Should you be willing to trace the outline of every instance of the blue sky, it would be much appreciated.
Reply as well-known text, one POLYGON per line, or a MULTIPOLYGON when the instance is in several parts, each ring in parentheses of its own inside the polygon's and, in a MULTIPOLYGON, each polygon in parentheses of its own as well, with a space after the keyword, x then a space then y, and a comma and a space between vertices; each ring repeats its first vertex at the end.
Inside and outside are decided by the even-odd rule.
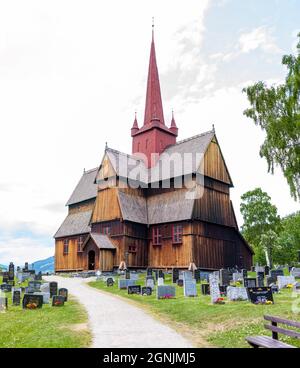
POLYGON ((300 2, 295 0, 275 1, 201 0, 189 0, 188 4, 178 0, 129 1, 113 0, 109 2, 53 0, 50 4, 36 0, 8 2, 0 0, 0 115, 2 143, 0 147, 1 166, 0 187, 0 263, 34 261, 54 255, 54 242, 52 237, 66 215, 65 204, 85 168, 90 169, 100 164, 106 140, 110 147, 127 152, 131 150, 130 130, 135 109, 140 123, 143 115, 151 34, 151 18, 155 16, 155 39, 166 123, 171 120, 171 110, 175 109, 175 116, 181 139, 210 130, 213 123, 235 186, 231 193, 240 226, 242 221, 239 211, 240 197, 245 191, 260 186, 269 193, 282 216, 298 209, 299 205, 291 199, 288 187, 279 169, 272 175, 267 173, 267 164, 258 154, 264 135, 242 112, 249 105, 241 88, 258 80, 264 80, 268 83, 279 83, 284 79, 285 71, 281 64, 281 55, 295 51, 296 35, 299 30, 300 2))

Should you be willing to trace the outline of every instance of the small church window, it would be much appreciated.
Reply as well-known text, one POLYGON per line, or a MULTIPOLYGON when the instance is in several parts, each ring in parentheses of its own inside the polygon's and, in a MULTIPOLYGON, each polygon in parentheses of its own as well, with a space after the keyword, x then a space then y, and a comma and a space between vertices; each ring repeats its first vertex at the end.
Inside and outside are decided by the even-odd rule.
POLYGON ((80 253, 84 250, 82 250, 83 242, 83 238, 81 235, 78 239, 77 248, 77 252, 80 253))
POLYGON ((128 249, 129 253, 136 253, 136 246, 134 245, 130 245, 128 249))
POLYGON ((65 238, 63 248, 63 252, 64 254, 68 254, 69 252, 69 241, 70 240, 66 239, 65 238))
POLYGON ((153 245, 161 245, 161 240, 162 236, 161 234, 161 230, 160 226, 156 226, 158 227, 153 227, 152 232, 152 237, 153 245))
POLYGON ((172 236, 173 240, 173 244, 178 244, 182 243, 182 237, 183 229, 182 224, 174 224, 173 227, 173 232, 172 236))

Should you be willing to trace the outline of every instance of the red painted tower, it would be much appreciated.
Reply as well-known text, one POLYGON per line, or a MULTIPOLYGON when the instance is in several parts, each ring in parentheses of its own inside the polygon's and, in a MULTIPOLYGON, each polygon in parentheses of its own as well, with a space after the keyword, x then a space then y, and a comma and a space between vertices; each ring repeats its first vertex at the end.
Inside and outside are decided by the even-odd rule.
POLYGON ((151 161, 151 155, 156 154, 160 155, 164 151, 167 146, 175 144, 178 132, 173 113, 170 129, 165 125, 160 86, 156 58, 154 38, 154 33, 152 29, 152 38, 150 56, 148 75, 146 100, 144 122, 143 126, 139 129, 136 116, 131 131, 131 136, 133 137, 132 146, 132 153, 143 153, 147 158, 147 166, 150 167, 156 163, 151 161))

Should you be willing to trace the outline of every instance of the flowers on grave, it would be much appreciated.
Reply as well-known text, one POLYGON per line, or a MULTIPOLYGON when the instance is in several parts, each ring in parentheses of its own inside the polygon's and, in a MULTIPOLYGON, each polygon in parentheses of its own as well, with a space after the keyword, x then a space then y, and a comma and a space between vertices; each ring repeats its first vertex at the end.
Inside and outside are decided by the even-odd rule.
POLYGON ((215 304, 225 304, 225 301, 223 297, 220 297, 216 299, 214 303, 215 304))
POLYGON ((293 284, 288 284, 287 283, 286 288, 290 289, 293 288, 293 284))
POLYGON ((172 299, 174 296, 171 294, 166 294, 161 298, 166 299, 172 299))
POLYGON ((54 302, 54 305, 57 306, 62 306, 63 304, 64 303, 58 300, 54 302))
POLYGON ((27 309, 36 309, 37 308, 37 304, 35 303, 28 303, 26 306, 27 309))
POLYGON ((254 303, 257 305, 271 305, 274 303, 270 300, 258 300, 254 303))
POLYGON ((239 281, 237 281, 233 284, 237 287, 239 287, 243 284, 239 281))

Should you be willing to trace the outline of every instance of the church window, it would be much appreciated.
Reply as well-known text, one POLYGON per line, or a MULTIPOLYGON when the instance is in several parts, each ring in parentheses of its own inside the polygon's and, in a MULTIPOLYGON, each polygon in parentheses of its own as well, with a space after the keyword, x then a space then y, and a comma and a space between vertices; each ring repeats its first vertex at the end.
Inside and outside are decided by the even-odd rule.
POLYGON ((183 229, 182 224, 174 224, 173 227, 172 240, 173 238, 173 244, 178 244, 182 243, 182 237, 183 229))
POLYGON ((128 249, 129 253, 136 253, 136 246, 134 245, 130 245, 128 249))
POLYGON ((80 253, 84 250, 82 248, 83 244, 83 238, 81 235, 78 239, 77 248, 77 252, 80 253))
POLYGON ((161 245, 161 238, 162 240, 161 230, 160 226, 155 226, 157 227, 153 227, 152 232, 152 237, 153 245, 161 245))
POLYGON ((67 239, 65 239, 63 245, 63 252, 64 254, 68 254, 69 252, 69 240, 67 239))

